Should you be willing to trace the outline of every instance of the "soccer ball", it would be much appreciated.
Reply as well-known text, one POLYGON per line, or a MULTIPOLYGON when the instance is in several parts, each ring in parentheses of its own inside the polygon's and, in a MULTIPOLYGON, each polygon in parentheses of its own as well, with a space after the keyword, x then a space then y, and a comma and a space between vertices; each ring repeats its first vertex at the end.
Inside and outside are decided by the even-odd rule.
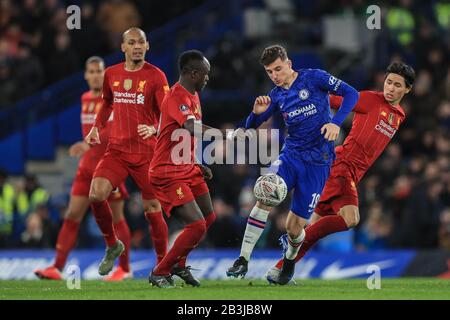
POLYGON ((263 204, 272 207, 279 205, 285 198, 287 194, 287 186, 284 180, 279 176, 275 174, 267 174, 259 177, 256 182, 254 188, 254 194, 256 199, 263 204))

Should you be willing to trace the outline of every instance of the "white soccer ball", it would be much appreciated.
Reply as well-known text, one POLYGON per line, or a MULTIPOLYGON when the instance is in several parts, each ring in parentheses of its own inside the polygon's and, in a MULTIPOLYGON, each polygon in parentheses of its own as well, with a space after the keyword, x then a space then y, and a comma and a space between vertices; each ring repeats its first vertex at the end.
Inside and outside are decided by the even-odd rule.
POLYGON ((287 194, 288 189, 286 184, 284 180, 279 176, 275 174, 267 174, 259 177, 256 182, 254 188, 254 194, 256 199, 263 204, 272 207, 279 205, 285 198, 287 194))

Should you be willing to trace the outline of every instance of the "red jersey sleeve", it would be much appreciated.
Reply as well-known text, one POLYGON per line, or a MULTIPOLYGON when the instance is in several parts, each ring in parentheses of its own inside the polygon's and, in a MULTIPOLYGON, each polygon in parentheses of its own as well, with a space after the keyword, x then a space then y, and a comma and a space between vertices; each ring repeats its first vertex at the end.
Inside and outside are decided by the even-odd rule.
POLYGON ((168 112, 169 116, 175 120, 182 128, 184 126, 183 125, 187 120, 191 118, 195 119, 195 116, 189 104, 191 103, 188 100, 178 96, 173 96, 175 97, 170 97, 168 103, 168 112))
POLYGON ((102 95, 102 99, 103 101, 102 106, 99 111, 96 118, 95 125, 97 127, 101 128, 105 126, 113 110, 112 105, 113 100, 112 91, 110 87, 108 73, 109 72, 105 71, 103 86, 102 95))
POLYGON ((330 108, 335 109, 339 109, 340 105, 342 104, 343 98, 344 97, 332 95, 329 95, 330 104, 330 108))
MULTIPOLYGON (((367 113, 369 110, 368 105, 369 107, 370 103, 368 103, 368 99, 370 99, 370 91, 361 91, 360 94, 359 98, 352 111, 352 112, 361 113, 367 113)), ((339 109, 342 103, 343 99, 343 97, 332 95, 329 96, 330 104, 330 108, 335 109, 339 109)))

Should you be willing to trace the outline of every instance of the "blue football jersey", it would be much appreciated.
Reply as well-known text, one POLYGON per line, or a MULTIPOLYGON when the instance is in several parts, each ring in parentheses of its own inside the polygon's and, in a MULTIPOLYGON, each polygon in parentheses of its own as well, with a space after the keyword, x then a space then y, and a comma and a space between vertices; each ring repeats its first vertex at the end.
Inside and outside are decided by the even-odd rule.
POLYGON ((335 157, 334 148, 334 142, 327 141, 320 132, 323 125, 331 122, 340 126, 347 115, 351 110, 356 102, 358 95, 357 91, 341 80, 320 69, 300 69, 296 78, 288 90, 277 86, 268 94, 272 102, 265 112, 259 115, 252 114, 247 118, 246 128, 255 128, 268 119, 276 112, 281 112, 287 129, 287 134, 283 151, 296 154, 306 161, 318 164, 331 164, 335 157), (349 109, 341 108, 333 119, 329 104, 329 92, 337 95, 344 96, 348 94, 356 96, 349 109))

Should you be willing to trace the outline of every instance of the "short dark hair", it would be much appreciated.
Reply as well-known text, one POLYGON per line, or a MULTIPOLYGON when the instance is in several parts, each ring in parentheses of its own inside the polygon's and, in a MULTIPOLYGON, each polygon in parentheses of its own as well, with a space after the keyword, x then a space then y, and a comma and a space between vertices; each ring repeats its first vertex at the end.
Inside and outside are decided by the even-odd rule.
POLYGON ((286 49, 283 46, 279 45, 273 45, 264 49, 263 53, 261 55, 260 59, 260 63, 264 66, 266 66, 272 63, 279 58, 283 61, 284 61, 288 58, 286 49))
POLYGON ((86 60, 85 65, 86 70, 88 66, 88 65, 92 63, 97 63, 105 65, 104 64, 104 59, 99 56, 92 56, 86 60))
POLYGON ((403 77, 405 81, 405 85, 410 89, 413 85, 415 81, 415 73, 414 69, 410 66, 402 62, 392 62, 386 69, 385 74, 385 78, 390 73, 398 74, 399 75, 403 77))
POLYGON ((145 40, 147 40, 147 36, 145 32, 141 29, 137 27, 130 27, 130 28, 123 32, 122 37, 122 42, 125 42, 126 38, 126 36, 129 32, 136 31, 140 33, 144 36, 145 40))
POLYGON ((180 54, 178 61, 179 72, 182 74, 189 72, 190 72, 196 69, 196 67, 194 64, 195 61, 202 62, 204 59, 204 55, 201 51, 197 50, 188 50, 180 54))

